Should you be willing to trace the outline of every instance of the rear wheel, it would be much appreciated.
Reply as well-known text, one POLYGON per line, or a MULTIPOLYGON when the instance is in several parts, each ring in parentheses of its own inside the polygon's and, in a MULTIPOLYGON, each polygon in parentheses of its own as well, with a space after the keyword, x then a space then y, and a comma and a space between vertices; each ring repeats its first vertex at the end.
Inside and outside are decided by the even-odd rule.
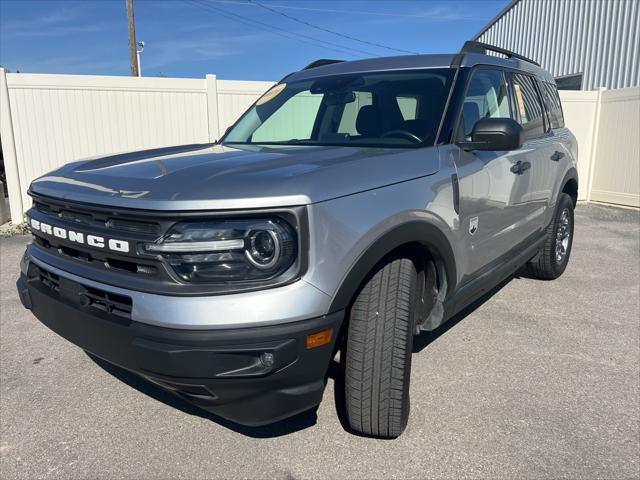
POLYGON ((418 280, 416 269, 412 261, 404 257, 390 261, 380 268, 363 287, 351 309, 346 346, 345 385, 345 402, 347 418, 351 428, 362 434, 386 438, 395 438, 403 432, 407 423, 410 409, 409 392, 414 317, 418 280))
POLYGON ((528 273, 537 278, 549 280, 557 278, 564 272, 568 263, 571 251, 572 245, 574 225, 574 206, 573 201, 569 195, 565 193, 560 193, 558 200, 557 207, 554 218, 547 228, 546 238, 542 252, 533 261, 528 264, 528 273))

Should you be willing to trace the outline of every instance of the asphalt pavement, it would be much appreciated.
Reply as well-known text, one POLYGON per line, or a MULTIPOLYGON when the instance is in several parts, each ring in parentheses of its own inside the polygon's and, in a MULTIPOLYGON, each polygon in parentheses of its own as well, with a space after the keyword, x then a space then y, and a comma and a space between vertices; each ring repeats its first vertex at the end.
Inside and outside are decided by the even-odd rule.
POLYGON ((257 430, 238 427, 202 412, 123 371, 95 360, 46 328, 20 305, 14 284, 19 272, 19 259, 29 237, 19 236, 0 240, 0 478, 264 478, 287 479, 320 478, 640 478, 640 212, 593 205, 579 205, 576 215, 575 243, 570 264, 561 279, 549 282, 516 277, 449 325, 416 339, 411 388, 411 414, 406 432, 397 440, 373 440, 346 433, 337 418, 331 379, 319 410, 257 430))

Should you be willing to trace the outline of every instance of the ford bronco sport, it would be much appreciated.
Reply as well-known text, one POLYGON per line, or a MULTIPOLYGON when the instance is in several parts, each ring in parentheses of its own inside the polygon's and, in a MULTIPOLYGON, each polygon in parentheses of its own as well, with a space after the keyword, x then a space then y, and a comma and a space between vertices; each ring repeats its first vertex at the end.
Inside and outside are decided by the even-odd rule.
POLYGON ((34 238, 23 257, 18 288, 22 303, 46 326, 95 356, 136 373, 199 406, 237 423, 254 426, 270 423, 316 407, 322 398, 331 361, 344 378, 345 417, 353 432, 380 437, 398 437, 407 425, 413 336, 434 329, 523 267, 539 279, 554 279, 562 274, 570 257, 578 186, 575 138, 565 127, 554 78, 532 61, 508 51, 469 41, 459 54, 406 56, 345 62, 322 60, 291 74, 265 93, 215 144, 177 146, 74 162, 34 181, 29 190, 34 202, 26 217, 34 238))

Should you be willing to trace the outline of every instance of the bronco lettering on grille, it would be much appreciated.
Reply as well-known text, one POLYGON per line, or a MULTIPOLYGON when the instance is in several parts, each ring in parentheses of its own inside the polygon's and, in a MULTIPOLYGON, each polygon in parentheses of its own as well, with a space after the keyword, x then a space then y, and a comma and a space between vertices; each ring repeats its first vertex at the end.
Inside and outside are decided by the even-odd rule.
POLYGON ((64 240, 80 244, 85 244, 95 248, 106 249, 127 254, 130 250, 130 246, 128 241, 116 239, 106 239, 100 236, 82 233, 51 225, 29 217, 28 223, 32 230, 41 232, 48 235, 64 240))

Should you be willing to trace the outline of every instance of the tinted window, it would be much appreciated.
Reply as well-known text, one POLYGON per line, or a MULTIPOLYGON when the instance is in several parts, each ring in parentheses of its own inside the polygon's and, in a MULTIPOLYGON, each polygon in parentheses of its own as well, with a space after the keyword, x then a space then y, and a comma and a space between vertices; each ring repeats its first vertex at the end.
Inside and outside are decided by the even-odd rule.
POLYGON ((473 75, 468 87, 463 106, 463 125, 465 137, 469 137, 476 122, 483 118, 511 118, 509 102, 508 90, 504 75, 501 71, 493 70, 478 70, 473 75))
POLYGON ((546 82, 538 82, 550 120, 551 128, 564 128, 564 121, 561 103, 557 88, 554 84, 546 82))
POLYGON ((513 85, 516 104, 520 122, 523 127, 526 139, 540 136, 544 134, 544 126, 543 111, 533 78, 526 75, 518 74, 513 74, 513 85))
POLYGON ((411 71, 357 73, 308 79, 278 84, 266 93, 249 109, 224 138, 224 143, 252 144, 345 145, 376 147, 407 147, 425 144, 433 145, 453 78, 454 70, 449 68, 411 71))

